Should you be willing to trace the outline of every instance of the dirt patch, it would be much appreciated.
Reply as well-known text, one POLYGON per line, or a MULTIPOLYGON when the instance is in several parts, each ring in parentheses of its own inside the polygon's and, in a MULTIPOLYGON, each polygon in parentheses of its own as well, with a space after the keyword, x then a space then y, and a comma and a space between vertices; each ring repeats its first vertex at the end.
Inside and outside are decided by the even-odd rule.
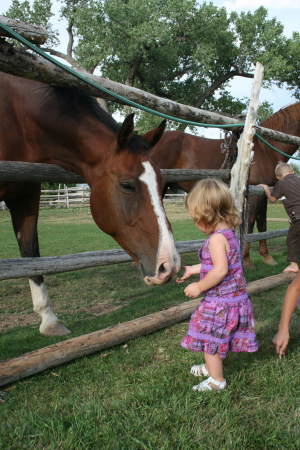
POLYGON ((5 314, 0 314, 0 332, 6 331, 10 328, 17 327, 23 327, 39 323, 39 316, 35 313, 17 313, 11 314, 3 313, 5 314))
POLYGON ((89 307, 84 307, 77 310, 77 311, 84 312, 97 317, 110 313, 124 306, 123 304, 121 305, 114 305, 107 303, 101 303, 103 302, 96 304, 89 307))
MULTIPOLYGON (((35 324, 39 324, 40 320, 39 315, 33 312, 29 313, 21 312, 15 313, 4 313, 0 314, 0 332, 6 331, 10 328, 17 327, 22 327, 29 326, 35 324)), ((107 300, 107 301, 99 303, 89 306, 76 309, 76 312, 83 312, 88 314, 92 316, 99 317, 103 315, 108 314, 124 306, 124 302, 122 305, 114 305, 112 300, 107 300)), ((63 313, 70 313, 70 309, 56 308, 55 311, 59 317, 63 313)))

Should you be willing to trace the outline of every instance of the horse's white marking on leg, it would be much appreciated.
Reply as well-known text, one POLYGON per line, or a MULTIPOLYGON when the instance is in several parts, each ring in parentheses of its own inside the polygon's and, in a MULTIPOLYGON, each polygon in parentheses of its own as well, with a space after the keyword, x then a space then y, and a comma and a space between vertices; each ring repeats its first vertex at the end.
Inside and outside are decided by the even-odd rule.
POLYGON ((156 174, 150 162, 147 161, 142 163, 145 169, 144 172, 140 175, 139 179, 146 184, 150 197, 154 212, 157 218, 159 231, 159 243, 157 255, 156 277, 158 275, 159 268, 162 263, 169 263, 171 267, 176 267, 177 271, 180 266, 180 258, 176 249, 173 236, 168 227, 167 222, 158 189, 158 184, 156 174))
POLYGON ((41 333, 44 333, 47 329, 51 327, 58 322, 58 318, 53 312, 51 308, 51 304, 49 299, 47 287, 44 282, 39 285, 30 279, 29 282, 30 287, 32 296, 33 306, 34 311, 40 315, 42 321, 39 328, 41 333))

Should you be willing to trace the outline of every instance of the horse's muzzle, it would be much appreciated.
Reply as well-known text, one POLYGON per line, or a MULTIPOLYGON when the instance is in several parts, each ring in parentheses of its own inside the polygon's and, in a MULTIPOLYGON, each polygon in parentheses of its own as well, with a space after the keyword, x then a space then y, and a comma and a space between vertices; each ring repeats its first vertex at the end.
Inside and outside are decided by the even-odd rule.
POLYGON ((161 285, 166 283, 175 277, 180 267, 180 260, 178 255, 177 254, 172 263, 168 261, 162 262, 159 265, 155 275, 151 276, 145 276, 144 278, 144 282, 148 285, 161 285))

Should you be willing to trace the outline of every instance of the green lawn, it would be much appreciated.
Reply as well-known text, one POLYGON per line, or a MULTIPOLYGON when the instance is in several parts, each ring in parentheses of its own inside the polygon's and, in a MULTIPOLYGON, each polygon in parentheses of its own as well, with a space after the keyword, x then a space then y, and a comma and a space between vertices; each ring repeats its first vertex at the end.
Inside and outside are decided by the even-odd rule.
MULTIPOLYGON (((229 390, 218 394, 200 394, 190 390, 196 379, 189 375, 189 367, 198 361, 198 355, 180 348, 180 341, 187 328, 186 321, 151 335, 133 340, 127 343, 23 380, 4 389, 1 396, 5 401, 0 404, 0 449, 109 449, 113 450, 164 449, 196 450, 209 449, 300 449, 300 402, 299 363, 300 359, 299 334, 296 314, 292 326, 292 341, 287 356, 280 360, 273 353, 271 338, 276 329, 285 286, 258 295, 253 298, 260 351, 255 354, 232 354, 224 361, 229 390)), ((119 264, 48 276, 47 283, 55 310, 72 331, 71 337, 99 329, 151 313, 185 301, 182 287, 173 283, 159 287, 146 287, 131 264, 119 264)), ((19 279, 0 282, 0 320, 3 324, 0 342, 0 359, 6 359, 60 341, 62 338, 48 338, 39 336, 37 318, 33 315, 27 280, 19 279)), ((86 209, 72 210, 42 210, 40 221, 40 243, 43 256, 117 247, 114 241, 98 230, 86 209)), ((247 270, 246 275, 248 281, 279 273, 286 264, 285 238, 269 240, 269 247, 279 265, 273 267, 265 266, 257 252, 258 243, 253 244, 254 268, 247 270)), ((199 239, 199 234, 182 209, 169 205, 167 209, 171 219, 176 240, 199 239)), ((1 257, 17 257, 18 253, 6 212, 0 212, 1 257)), ((269 218, 286 218, 281 206, 269 207, 269 218)), ((182 255, 183 264, 196 262, 196 254, 182 255)), ((271 221, 268 229, 286 228, 288 223, 271 221)))

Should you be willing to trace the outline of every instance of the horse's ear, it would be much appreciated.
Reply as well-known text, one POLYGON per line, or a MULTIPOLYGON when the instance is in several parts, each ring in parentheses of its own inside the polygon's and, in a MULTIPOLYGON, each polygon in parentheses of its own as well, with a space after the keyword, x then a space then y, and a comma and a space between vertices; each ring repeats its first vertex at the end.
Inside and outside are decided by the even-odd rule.
POLYGON ((151 147, 155 145, 158 142, 162 135, 165 129, 166 125, 166 120, 163 120, 158 127, 142 135, 142 138, 147 141, 150 145, 151 147))
POLYGON ((126 147, 126 146, 133 136, 134 132, 134 113, 130 113, 125 119, 119 131, 118 136, 117 142, 118 144, 118 148, 122 149, 122 148, 126 147))

